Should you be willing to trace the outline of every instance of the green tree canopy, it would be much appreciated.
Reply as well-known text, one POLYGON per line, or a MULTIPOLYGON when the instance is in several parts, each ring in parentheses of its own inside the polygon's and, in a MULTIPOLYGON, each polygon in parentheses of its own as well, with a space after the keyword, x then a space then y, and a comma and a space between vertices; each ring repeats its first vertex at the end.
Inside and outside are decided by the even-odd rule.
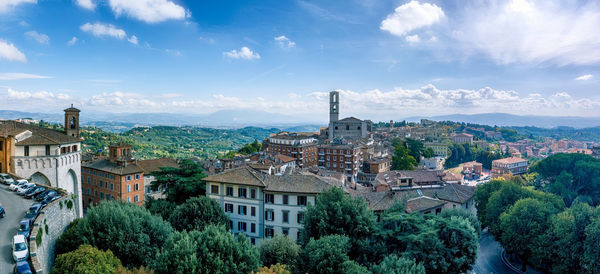
POLYGON ((186 159, 181 162, 178 168, 170 167, 161 167, 159 171, 153 172, 150 174, 156 178, 151 184, 152 190, 165 189, 167 200, 179 204, 183 203, 191 197, 204 196, 205 194, 205 183, 202 179, 206 176, 200 164, 186 159))
POLYGON ((486 208, 490 198, 493 193, 500 189, 504 180, 494 179, 487 183, 483 184, 477 186, 475 192, 474 197, 477 213, 478 218, 481 223, 482 227, 487 227, 488 225, 486 221, 486 214, 487 216, 486 208))
POLYGON ((286 235, 279 235, 270 239, 266 239, 261 242, 259 249, 260 255, 260 259, 263 265, 268 266, 278 264, 286 265, 289 270, 294 271, 297 269, 297 265, 301 249, 292 238, 286 235))
POLYGON ((355 273, 363 268, 354 264, 357 264, 349 259, 348 253, 351 246, 349 238, 345 236, 335 235, 327 235, 329 236, 324 236, 317 240, 313 239, 310 240, 304 249, 303 256, 303 263, 304 271, 311 273, 321 273, 325 274, 330 273, 346 273, 350 272, 355 273))
POLYGON ((486 206, 486 214, 484 217, 484 223, 488 225, 490 233, 499 239, 503 231, 500 226, 500 215, 516 202, 523 198, 527 198, 532 196, 531 192, 512 181, 506 181, 501 184, 500 189, 494 192, 490 197, 486 206))
POLYGON ((144 205, 152 214, 160 216, 165 220, 169 220, 169 218, 171 214, 174 210, 177 205, 176 203, 169 201, 165 199, 155 199, 149 196, 145 199, 144 205))
POLYGON ((410 155, 410 152, 406 145, 403 141, 399 139, 395 139, 393 142, 394 149, 394 153, 392 157, 392 169, 397 170, 413 170, 417 166, 418 162, 414 157, 410 155))
POLYGON ((122 268, 121 261, 109 250, 103 251, 89 245, 81 245, 76 250, 66 253, 57 256, 51 273, 63 273, 88 274, 99 273, 97 274, 106 273, 115 273, 117 269, 122 268))
POLYGON ((218 202, 206 196, 201 196, 199 197, 194 197, 189 199, 184 203, 176 207, 170 216, 169 221, 174 229, 181 231, 181 230, 185 230, 189 231, 194 230, 201 230, 208 225, 226 225, 229 219, 225 214, 218 202))
POLYGON ((410 259, 402 257, 393 254, 385 257, 384 258, 381 263, 372 266, 371 271, 375 274, 426 274, 425 269, 422 264, 417 264, 414 259, 410 259))
POLYGON ((600 262, 598 259, 598 254, 600 254, 600 217, 595 217, 592 221, 586 228, 585 230, 584 253, 582 259, 582 268, 585 272, 590 273, 596 273, 600 268, 600 262))
POLYGON ((452 216, 456 216, 461 217, 468 221, 472 226, 475 230, 478 239, 481 234, 481 224, 477 217, 474 214, 467 210, 462 208, 450 208, 452 209, 447 209, 443 210, 439 216, 439 217, 444 218, 451 218, 452 216))
POLYGON ((160 248, 172 233, 172 229, 168 222, 157 216, 153 215, 144 208, 131 203, 107 201, 89 209, 85 217, 72 223, 66 232, 62 234, 57 243, 57 254, 63 253, 75 250, 82 244, 88 244, 102 250, 112 250, 117 257, 127 266, 133 266, 150 265, 154 260, 160 248))

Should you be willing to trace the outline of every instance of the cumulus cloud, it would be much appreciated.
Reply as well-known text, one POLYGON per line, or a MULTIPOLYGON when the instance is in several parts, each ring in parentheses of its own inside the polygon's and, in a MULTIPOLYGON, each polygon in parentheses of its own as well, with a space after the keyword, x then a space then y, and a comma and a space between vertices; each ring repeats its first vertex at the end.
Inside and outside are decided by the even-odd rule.
POLYGON ((73 38, 67 42, 68 47, 69 46, 72 46, 76 44, 78 40, 78 38, 74 36, 75 37, 71 37, 73 38))
POLYGON ((593 78, 593 75, 591 74, 586 74, 575 78, 575 80, 582 81, 584 81, 589 80, 593 78))
POLYGON ((139 107, 154 107, 158 105, 157 103, 151 100, 146 98, 144 95, 136 93, 129 93, 117 91, 109 93, 104 93, 97 95, 95 95, 90 98, 86 100, 86 103, 92 106, 116 106, 139 107))
POLYGON ((14 80, 33 79, 46 79, 51 78, 53 77, 47 76, 33 74, 21 73, 0 73, 0 80, 14 80))
POLYGON ((416 34, 414 35, 406 36, 405 39, 407 42, 412 43, 416 43, 420 42, 420 38, 418 34, 417 36, 416 34))
POLYGON ((0 13, 6 12, 21 4, 25 3, 29 3, 36 4, 37 2, 37 0, 4 0, 0 1, 0 13))
POLYGON ((138 38, 134 35, 127 39, 127 35, 125 31, 114 26, 115 25, 99 23, 98 22, 93 24, 89 23, 86 23, 80 27, 81 30, 87 32, 91 33, 97 37, 104 37, 106 36, 119 39, 121 40, 126 38, 129 42, 134 44, 138 44, 138 38))
POLYGON ((60 93, 56 95, 54 93, 46 91, 31 92, 27 91, 18 91, 8 87, 7 93, 8 99, 23 100, 30 100, 32 99, 48 101, 55 99, 64 100, 72 99, 70 98, 72 97, 66 94, 60 93))
POLYGON ((15 61, 26 62, 27 60, 26 56, 17 48, 13 44, 8 42, 1 39, 0 40, 0 61, 3 59, 11 61, 15 61))
POLYGON ((39 43, 44 44, 48 44, 50 39, 48 35, 41 33, 36 32, 38 31, 29 31, 25 33, 25 36, 30 39, 32 39, 39 43))
POLYGON ((223 56, 233 59, 245 59, 247 60, 260 59, 260 55, 259 54, 254 52, 250 49, 248 47, 244 46, 239 51, 235 49, 232 50, 228 52, 223 52, 223 56))
POLYGON ((92 10, 94 10, 96 7, 96 5, 93 0, 76 0, 77 5, 85 9, 92 10))
POLYGON ((292 41, 288 38, 286 36, 282 35, 282 36, 275 37, 274 40, 278 42, 279 46, 283 49, 290 49, 294 47, 295 47, 296 43, 292 41))
POLYGON ((464 52, 482 53, 500 64, 521 63, 548 63, 561 66, 570 64, 581 65, 596 64, 600 62, 600 33, 597 28, 600 24, 600 5, 595 1, 585 1, 581 3, 558 0, 512 0, 510 1, 494 1, 470 2, 458 11, 455 19, 451 20, 452 38, 458 41, 459 49, 464 52))
POLYGON ((169 20, 181 20, 190 17, 190 13, 181 6, 167 0, 109 0, 108 2, 110 7, 116 16, 126 15, 129 17, 148 23, 157 23, 169 20))
POLYGON ((412 1, 397 7, 394 12, 386 17, 380 24, 380 29, 397 36, 402 36, 414 30, 429 26, 439 22, 445 17, 444 11, 438 6, 434 4, 424 3, 422 4, 417 1, 412 1))

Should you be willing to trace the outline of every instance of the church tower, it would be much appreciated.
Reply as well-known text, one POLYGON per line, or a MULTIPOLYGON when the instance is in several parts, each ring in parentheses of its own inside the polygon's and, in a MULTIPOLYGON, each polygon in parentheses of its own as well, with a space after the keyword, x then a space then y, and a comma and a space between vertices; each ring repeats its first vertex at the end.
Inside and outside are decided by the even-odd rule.
POLYGON ((339 119, 339 92, 337 91, 331 91, 330 94, 330 123, 333 122, 337 122, 339 119))
POLYGON ((64 110, 65 114, 65 122, 64 126, 65 128, 65 132, 67 135, 79 138, 79 116, 80 110, 76 108, 73 107, 73 104, 71 104, 71 107, 64 110))

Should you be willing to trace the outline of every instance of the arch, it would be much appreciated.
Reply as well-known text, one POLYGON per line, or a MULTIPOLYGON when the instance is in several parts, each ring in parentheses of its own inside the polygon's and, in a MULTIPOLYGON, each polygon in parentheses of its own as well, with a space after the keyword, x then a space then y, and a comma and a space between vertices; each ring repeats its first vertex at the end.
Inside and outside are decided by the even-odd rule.
POLYGON ((38 164, 37 159, 33 159, 32 162, 32 164, 33 168, 38 169, 38 164))
POLYGON ((40 172, 36 172, 31 176, 31 180, 39 184, 50 186, 51 184, 50 180, 44 174, 40 172))
POLYGON ((29 160, 25 160, 25 164, 27 169, 31 169, 31 164, 29 160))
POLYGON ((69 169, 66 180, 65 179, 65 184, 61 186, 60 185, 58 186, 64 189, 69 193, 72 193, 78 195, 78 185, 77 176, 75 172, 71 169, 69 169))

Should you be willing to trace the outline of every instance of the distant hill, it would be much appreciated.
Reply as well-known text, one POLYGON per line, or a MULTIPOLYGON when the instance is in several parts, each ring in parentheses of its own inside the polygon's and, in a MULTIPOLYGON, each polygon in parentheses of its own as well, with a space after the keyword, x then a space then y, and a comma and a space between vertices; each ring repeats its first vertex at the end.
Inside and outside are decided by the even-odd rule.
POLYGON ((565 126, 576 128, 581 128, 596 127, 600 126, 600 117, 596 117, 550 116, 526 116, 501 113, 485 113, 483 114, 457 114, 437 116, 417 116, 406 118, 407 121, 418 121, 423 118, 438 121, 452 121, 487 125, 527 127, 529 126, 545 128, 551 128, 565 126))

